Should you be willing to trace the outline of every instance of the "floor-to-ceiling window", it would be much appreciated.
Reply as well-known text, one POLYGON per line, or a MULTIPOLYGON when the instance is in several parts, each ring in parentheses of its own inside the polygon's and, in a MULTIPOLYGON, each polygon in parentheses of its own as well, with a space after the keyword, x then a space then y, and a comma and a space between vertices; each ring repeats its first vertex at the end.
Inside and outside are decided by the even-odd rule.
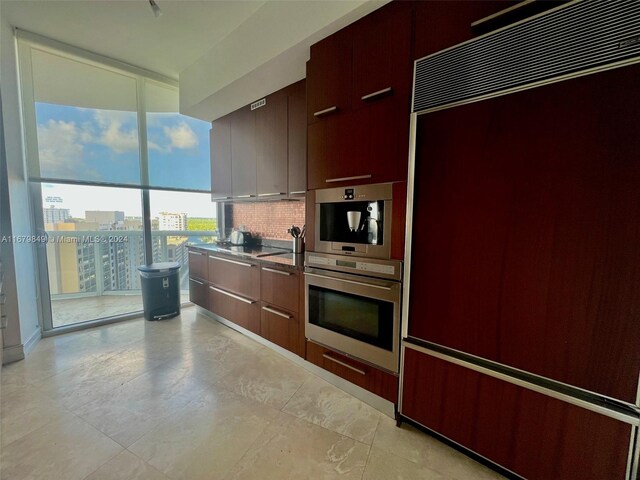
POLYGON ((28 174, 33 193, 34 228, 43 232, 39 259, 45 331, 80 323, 115 318, 141 310, 140 283, 137 267, 145 263, 171 261, 181 263, 181 277, 188 278, 187 242, 212 241, 217 235, 216 205, 210 202, 209 123, 178 114, 178 89, 175 81, 20 31, 18 37, 28 174))

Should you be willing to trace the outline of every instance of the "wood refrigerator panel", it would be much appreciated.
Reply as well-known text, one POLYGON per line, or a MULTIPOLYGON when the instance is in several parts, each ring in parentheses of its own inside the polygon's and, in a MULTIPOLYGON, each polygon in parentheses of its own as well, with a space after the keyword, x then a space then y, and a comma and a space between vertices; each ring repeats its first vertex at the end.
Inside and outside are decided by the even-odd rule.
POLYGON ((409 333, 413 336, 635 404, 640 370, 640 214, 640 136, 637 128, 640 118, 640 66, 633 65, 420 116, 418 121, 409 333))

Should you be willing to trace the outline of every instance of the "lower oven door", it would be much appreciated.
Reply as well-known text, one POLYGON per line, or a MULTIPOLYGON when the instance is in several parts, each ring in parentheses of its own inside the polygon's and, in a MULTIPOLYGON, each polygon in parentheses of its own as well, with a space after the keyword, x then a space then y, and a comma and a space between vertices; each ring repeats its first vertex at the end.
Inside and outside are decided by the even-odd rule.
POLYGON ((370 363, 392 372, 399 372, 399 334, 401 287, 398 282, 368 278, 360 276, 307 268, 305 274, 306 319, 305 328, 306 338, 370 363))

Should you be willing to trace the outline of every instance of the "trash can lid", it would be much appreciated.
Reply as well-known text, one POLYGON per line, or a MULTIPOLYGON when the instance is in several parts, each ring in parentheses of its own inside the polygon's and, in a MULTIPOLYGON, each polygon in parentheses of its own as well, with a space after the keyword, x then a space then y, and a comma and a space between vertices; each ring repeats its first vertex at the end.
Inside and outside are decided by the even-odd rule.
POLYGON ((180 264, 176 262, 162 262, 160 263, 154 263, 150 265, 142 265, 138 267, 138 271, 149 273, 157 273, 165 271, 174 271, 180 269, 180 264))

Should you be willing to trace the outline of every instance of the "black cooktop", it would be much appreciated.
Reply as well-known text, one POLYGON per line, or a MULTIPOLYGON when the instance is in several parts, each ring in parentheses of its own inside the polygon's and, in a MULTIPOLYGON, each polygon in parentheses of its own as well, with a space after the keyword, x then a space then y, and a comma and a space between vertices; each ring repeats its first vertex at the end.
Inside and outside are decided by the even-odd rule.
POLYGON ((290 250, 280 248, 257 245, 236 245, 226 242, 220 242, 216 245, 220 251, 232 253, 238 255, 252 257, 260 257, 290 253, 290 250))

